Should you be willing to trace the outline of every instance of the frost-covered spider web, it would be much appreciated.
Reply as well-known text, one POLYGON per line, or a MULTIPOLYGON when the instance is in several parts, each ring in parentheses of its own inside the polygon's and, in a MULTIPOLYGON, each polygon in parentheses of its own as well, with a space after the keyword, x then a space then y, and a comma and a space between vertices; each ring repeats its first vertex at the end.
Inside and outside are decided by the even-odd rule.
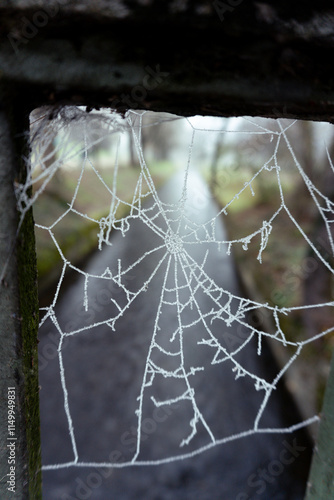
MULTIPOLYGON (((246 251, 252 245, 256 245, 259 266, 265 258, 277 218, 287 217, 287 230, 298 232, 328 273, 333 274, 332 261, 322 254, 289 206, 285 192, 287 172, 302 183, 325 228, 332 256, 334 252, 332 229, 334 218, 334 204, 305 173, 291 144, 289 134, 295 125, 293 121, 239 119, 212 128, 201 125, 198 119, 171 117, 156 118, 150 113, 130 111, 123 117, 108 111, 90 114, 73 107, 66 107, 33 119, 31 137, 32 155, 26 183, 16 187, 19 208, 23 217, 30 205, 37 204, 62 168, 76 176, 68 202, 51 222, 42 215, 36 222, 36 230, 50 239, 61 263, 61 268, 52 302, 41 310, 41 328, 46 325, 57 333, 57 347, 54 359, 45 365, 45 373, 53 365, 57 368, 63 401, 63 418, 66 423, 72 458, 44 465, 44 470, 75 466, 123 467, 136 464, 156 464, 193 456, 215 446, 255 434, 292 432, 317 421, 314 415, 283 427, 266 412, 286 372, 307 344, 333 333, 333 326, 296 340, 284 327, 284 318, 295 311, 333 307, 334 302, 285 306, 271 301, 259 302, 243 297, 235 280, 230 253, 239 245, 246 251), (110 441, 109 449, 123 450, 121 454, 88 456, 78 435, 83 415, 90 412, 88 402, 78 417, 73 400, 78 398, 70 383, 83 384, 89 370, 89 358, 98 352, 110 355, 108 387, 98 398, 95 408, 112 397, 114 378, 120 385, 126 375, 132 347, 138 369, 129 389, 124 389, 124 400, 103 407, 103 418, 110 423, 104 439, 110 441), (236 135, 241 140, 252 140, 253 152, 264 148, 264 155, 256 170, 245 169, 247 180, 223 207, 215 206, 199 172, 202 161, 197 152, 200 143, 211 141, 210 137, 222 139, 227 151, 225 163, 250 161, 250 154, 235 158, 238 145, 229 138, 236 135), (144 135, 162 123, 182 122, 186 154, 172 158, 179 168, 165 187, 157 190, 150 166, 149 150, 144 148, 144 135), (256 226, 255 230, 230 240, 221 223, 238 202, 256 196, 262 182, 270 184, 277 199, 276 209, 256 226), (95 248, 105 257, 87 267, 80 265, 60 237, 69 219, 73 224, 85 222, 95 228, 95 248), (272 375, 267 375, 261 367, 263 344, 269 338, 284 350, 288 360, 272 375), (120 144, 130 135, 135 153, 135 183, 125 191, 120 144), (93 179, 100 184, 101 196, 109 204, 98 209, 80 201, 82 187, 93 179), (241 398, 249 399, 249 423, 245 426, 229 403, 228 394, 236 386, 241 398), (91 150, 112 137, 112 159, 104 167, 91 150), (270 316, 275 332, 266 331, 261 323, 253 322, 254 314, 270 316), (72 281, 76 278, 74 303, 70 304, 66 280, 69 273, 72 281), (168 447, 149 445, 168 434, 168 447), (128 356, 115 370, 117 358, 128 356), (74 368, 81 358, 80 373, 76 374, 74 368), (112 435, 122 434, 121 445, 112 435), (28 195, 31 185, 34 189, 32 197, 28 195)), ((334 172, 332 160, 327 148, 327 167, 334 172)), ((89 387, 83 387, 79 393, 84 400, 89 387)))

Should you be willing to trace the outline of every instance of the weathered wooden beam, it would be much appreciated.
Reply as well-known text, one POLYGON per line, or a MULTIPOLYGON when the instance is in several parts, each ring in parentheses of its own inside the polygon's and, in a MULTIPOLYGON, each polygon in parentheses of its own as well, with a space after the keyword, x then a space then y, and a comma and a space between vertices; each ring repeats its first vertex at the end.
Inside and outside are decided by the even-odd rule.
POLYGON ((306 119, 334 121, 334 70, 332 62, 334 53, 334 8, 332 2, 289 2, 241 0, 227 0, 223 2, 175 2, 169 1, 133 2, 79 1, 74 3, 64 0, 48 1, 15 0, 10 7, 0 6, 0 77, 16 87, 18 92, 24 92, 31 107, 47 104, 65 102, 90 106, 107 106, 123 111, 130 108, 148 109, 186 115, 194 114, 228 116, 251 115, 274 117, 285 116, 306 119))
POLYGON ((12 110, 0 86, 0 267, 0 422, 0 498, 18 498, 35 500, 41 498, 41 477, 38 374, 37 353, 38 306, 37 295, 37 280, 34 233, 31 213, 27 213, 18 235, 18 216, 14 191, 14 177, 20 175, 20 161, 24 150, 22 146, 27 135, 19 137, 15 134, 24 121, 16 116, 16 128, 12 127, 14 118, 12 110))

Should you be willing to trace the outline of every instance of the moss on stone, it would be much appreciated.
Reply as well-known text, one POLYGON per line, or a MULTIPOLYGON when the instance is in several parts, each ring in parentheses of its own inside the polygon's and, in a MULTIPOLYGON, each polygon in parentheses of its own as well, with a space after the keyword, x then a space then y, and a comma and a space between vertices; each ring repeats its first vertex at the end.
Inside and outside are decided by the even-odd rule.
MULTIPOLYGON (((0 301, 4 339, 6 362, 2 369, 2 391, 8 386, 15 386, 17 391, 15 431, 17 440, 16 459, 17 472, 16 481, 16 495, 22 499, 37 500, 42 499, 41 484, 41 460, 37 347, 38 315, 37 273, 34 229, 31 211, 27 212, 17 238, 19 215, 16 211, 16 203, 13 186, 15 176, 20 180, 24 180, 25 170, 23 158, 26 153, 29 122, 28 113, 17 95, 13 95, 7 87, 0 86, 0 107, 2 111, 0 135, 1 143, 0 165, 2 186, 2 201, 6 207, 6 216, 2 218, 3 230, 9 243, 9 247, 3 244, 1 262, 6 258, 10 247, 10 254, 3 280, 0 301)), ((5 412, 7 403, 5 399, 0 411, 5 412)), ((6 485, 2 485, 5 493, 6 485)))
MULTIPOLYGON (((42 499, 41 480, 41 454, 39 400, 38 365, 38 338, 39 314, 36 247, 32 208, 25 215, 17 241, 17 265, 21 330, 21 347, 22 367, 24 379, 24 410, 27 450, 27 458, 29 485, 29 498, 36 500, 42 499)), ((17 138, 16 148, 17 154, 21 154, 17 159, 19 166, 18 178, 21 182, 25 180, 26 172, 23 157, 29 155, 28 135, 21 134, 17 138)), ((28 113, 18 109, 15 115, 15 127, 28 132, 29 126, 28 113)))
POLYGON ((40 434, 39 397, 38 370, 38 359, 37 336, 39 319, 38 310, 37 273, 34 228, 31 209, 26 215, 22 225, 17 246, 17 256, 21 323, 23 372, 25 385, 24 408, 26 431, 28 472, 29 482, 29 498, 36 500, 42 498, 41 487, 41 467, 40 434))

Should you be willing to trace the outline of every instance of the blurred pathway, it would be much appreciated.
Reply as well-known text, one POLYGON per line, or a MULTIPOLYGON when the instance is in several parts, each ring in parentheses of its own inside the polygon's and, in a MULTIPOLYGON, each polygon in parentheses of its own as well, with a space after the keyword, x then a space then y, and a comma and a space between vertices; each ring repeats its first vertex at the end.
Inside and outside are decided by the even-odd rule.
MULTIPOLYGON (((300 431, 292 435, 274 434, 249 436, 210 449, 193 457, 160 465, 134 466, 117 469, 71 467, 43 473, 45 500, 85 499, 104 500, 302 500, 310 452, 310 444, 304 432, 300 431)), ((117 323, 115 333, 107 325, 73 336, 63 349, 65 373, 76 442, 80 461, 100 462, 112 460, 119 463, 131 460, 136 450, 136 410, 149 348, 166 268, 162 266, 149 284, 146 292, 141 293, 117 323)), ((199 324, 184 336, 184 357, 194 366, 205 366, 205 371, 197 372, 192 379, 198 407, 215 437, 222 438, 251 428, 264 394, 243 378, 236 380, 230 363, 211 365, 213 354, 209 347, 197 345, 204 335, 199 324)), ((40 362, 42 453, 44 465, 72 461, 73 454, 64 407, 56 348, 59 336, 49 320, 40 331, 40 362)), ((184 402, 177 405, 155 407, 146 403, 143 408, 142 439, 138 460, 154 460, 194 450, 208 444, 208 433, 204 426, 197 425, 197 433, 188 445, 179 448, 179 443, 192 432, 193 406, 184 402)), ((106 319, 110 311, 110 290, 102 289, 98 280, 89 283, 89 310, 83 311, 83 281, 78 281, 69 287, 57 307, 57 317, 61 326, 66 330, 106 319)), ((125 238, 117 231, 112 237, 112 245, 97 253, 88 264, 87 270, 101 273, 120 257, 123 269, 152 248, 161 245, 159 237, 138 219, 132 221, 125 238)), ((194 174, 189 178, 186 214, 198 223, 204 222, 218 213, 201 178, 194 174)), ((286 427, 299 421, 282 387, 275 391, 261 421, 261 427, 286 427)), ((205 270, 219 286, 239 295, 232 259, 217 247, 212 249, 205 270)), ((238 360, 247 369, 271 381, 276 373, 272 358, 263 346, 264 354, 258 358, 255 345, 250 345, 240 352, 238 360)), ((135 291, 150 276, 163 255, 156 252, 136 267, 128 278, 127 286, 135 291)), ((174 203, 179 199, 182 191, 182 178, 177 174, 159 193, 164 202, 174 203)), ((165 376, 155 379, 154 392, 161 400, 176 397, 182 386, 171 386, 165 376)), ((177 319, 166 306, 161 309, 159 323, 161 335, 171 335, 177 327, 177 319)), ((202 262, 205 254, 205 245, 193 245, 188 252, 195 261, 202 262)), ((172 371, 172 356, 166 357, 162 352, 154 359, 157 365, 172 371)), ((202 292, 200 308, 204 315, 213 306, 207 295, 202 292)), ((216 320, 211 328, 215 335, 220 335, 225 323, 216 320)), ((190 308, 182 317, 184 324, 194 322, 194 312, 190 308)), ((228 332, 229 340, 239 334, 232 325, 228 332)), ((222 224, 218 229, 217 239, 225 237, 222 224)))

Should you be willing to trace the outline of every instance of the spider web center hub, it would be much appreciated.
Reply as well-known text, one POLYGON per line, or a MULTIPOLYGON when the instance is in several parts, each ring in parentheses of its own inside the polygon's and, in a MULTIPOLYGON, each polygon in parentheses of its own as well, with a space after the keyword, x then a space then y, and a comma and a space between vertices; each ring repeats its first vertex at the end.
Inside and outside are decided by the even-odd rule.
POLYGON ((176 254, 182 252, 183 248, 183 243, 181 237, 177 234, 172 231, 170 231, 167 235, 165 239, 165 242, 167 250, 172 254, 176 254))

